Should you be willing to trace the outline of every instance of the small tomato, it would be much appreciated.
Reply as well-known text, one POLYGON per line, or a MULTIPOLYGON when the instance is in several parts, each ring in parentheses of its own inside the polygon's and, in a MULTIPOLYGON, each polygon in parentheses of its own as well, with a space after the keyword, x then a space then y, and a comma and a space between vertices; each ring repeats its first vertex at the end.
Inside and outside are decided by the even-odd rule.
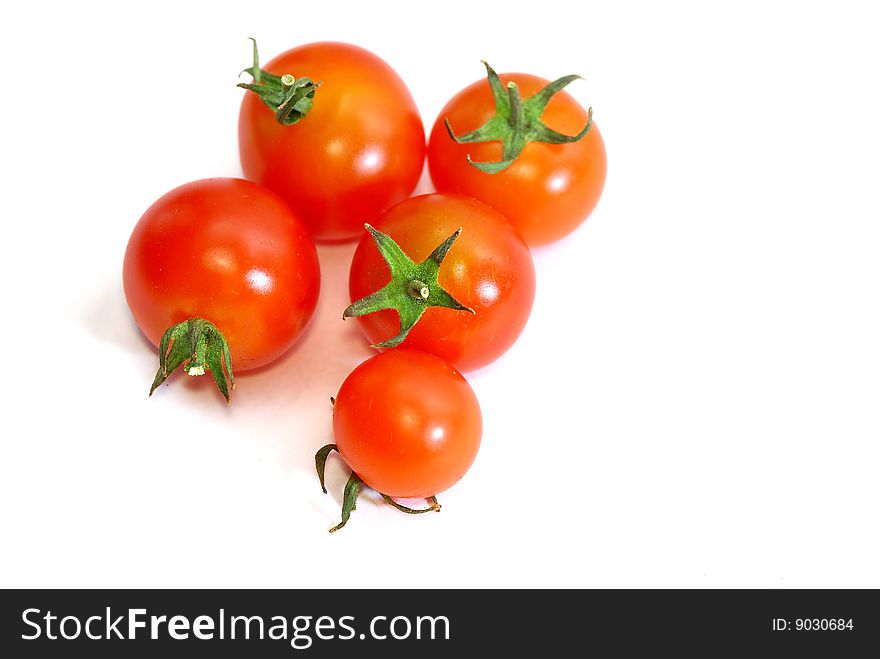
POLYGON ((324 466, 329 452, 336 449, 352 471, 344 497, 342 522, 331 531, 339 530, 347 521, 363 483, 382 494, 385 500, 404 512, 425 512, 439 509, 435 496, 460 480, 474 461, 481 441, 482 417, 476 396, 467 381, 451 366, 439 358, 422 352, 401 349, 379 354, 360 364, 344 381, 335 400, 333 415, 334 444, 323 447, 316 456, 319 478, 324 488, 324 466), (432 503, 428 509, 410 510, 392 500, 396 498, 427 498, 432 503))
POLYGON ((300 335, 316 307, 320 281, 316 249, 305 227, 277 195, 258 185, 241 179, 214 178, 187 183, 165 194, 144 213, 130 237, 123 264, 124 293, 135 321, 150 341, 160 347, 160 365, 151 392, 178 366, 187 361, 186 370, 193 376, 209 371, 228 402, 232 383, 232 358, 238 371, 265 366, 288 350, 300 335))
POLYGON ((589 112, 562 89, 578 76, 566 76, 551 83, 536 76, 519 73, 497 75, 487 63, 488 79, 473 83, 454 96, 441 111, 431 131, 428 149, 428 161, 432 179, 437 190, 471 196, 493 206, 513 224, 530 246, 543 245, 557 240, 571 232, 584 221, 598 203, 606 177, 606 154, 602 138, 589 112))

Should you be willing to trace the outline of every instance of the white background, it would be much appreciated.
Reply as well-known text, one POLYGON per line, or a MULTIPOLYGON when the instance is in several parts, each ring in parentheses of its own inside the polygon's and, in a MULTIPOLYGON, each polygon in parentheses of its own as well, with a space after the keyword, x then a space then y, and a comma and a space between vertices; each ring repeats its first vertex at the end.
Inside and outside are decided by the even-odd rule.
POLYGON ((4 586, 503 587, 880 587, 877 519, 880 424, 880 198, 880 109, 877 73, 880 48, 868 3, 511 3, 250 2, 14 3, 1 10, 0 45, 4 67, 0 129, 0 265, 3 290, 0 475, 0 583, 4 586), (295 351, 259 374, 241 374, 230 409, 206 380, 179 379, 147 399, 157 359, 130 319, 121 287, 121 261, 130 231, 146 207, 174 185, 209 176, 238 176, 236 74, 250 61, 250 36, 257 36, 265 59, 302 42, 335 38, 368 47, 392 64, 411 88, 428 128, 449 96, 482 75, 481 57, 501 71, 522 70, 550 78, 577 71, 587 79, 569 88, 582 103, 593 106, 608 149, 609 177, 603 198, 590 220, 566 240, 535 253, 539 290, 530 323, 517 345, 497 363, 469 376, 482 404, 485 426, 482 451, 465 479, 440 497, 444 512, 412 518, 365 498, 342 533, 332 534, 346 473, 335 459, 329 469, 329 495, 322 495, 313 470, 313 452, 332 439, 328 398, 352 368, 371 353, 354 323, 342 323, 351 246, 320 248, 324 290, 311 329, 295 351))

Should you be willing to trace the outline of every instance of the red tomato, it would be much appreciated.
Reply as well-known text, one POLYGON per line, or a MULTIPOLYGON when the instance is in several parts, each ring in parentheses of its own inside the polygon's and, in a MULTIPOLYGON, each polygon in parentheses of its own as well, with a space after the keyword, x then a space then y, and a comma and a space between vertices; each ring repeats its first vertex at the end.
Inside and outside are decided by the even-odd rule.
POLYGON ((322 82, 314 97, 311 110, 297 123, 288 127, 277 122, 272 111, 254 93, 247 93, 242 102, 239 123, 240 157, 245 176, 268 187, 280 195, 306 223, 315 239, 325 241, 349 240, 359 235, 364 222, 371 222, 384 210, 409 196, 419 179, 424 164, 425 134, 418 111, 411 95, 404 83, 388 64, 367 50, 343 43, 321 42, 301 46, 287 51, 269 62, 263 69, 277 75, 291 74, 322 82))
MULTIPOLYGON (((495 104, 488 80, 481 80, 470 85, 454 96, 441 111, 432 129, 428 149, 428 162, 433 183, 438 191, 460 193, 488 203, 509 219, 530 246, 547 244, 567 235, 584 221, 596 205, 603 189, 606 175, 606 158, 603 140, 594 123, 584 138, 576 142, 564 144, 530 142, 510 167, 495 174, 484 173, 468 163, 468 155, 474 161, 500 161, 502 153, 500 142, 456 143, 450 136, 443 122, 446 118, 457 135, 477 129, 495 114, 495 104)), ((567 92, 561 91, 553 95, 541 118, 549 128, 568 135, 578 134, 588 122, 588 114, 567 92)), ((548 84, 544 79, 526 74, 515 73, 500 75, 502 83, 515 82, 524 100, 548 84)))
POLYGON ((404 498, 431 497, 455 484, 467 471, 476 457, 482 435, 482 416, 476 396, 467 381, 451 366, 435 356, 416 351, 398 349, 377 355, 360 364, 343 382, 334 405, 333 426, 337 450, 348 465, 367 485, 387 496, 404 498))
POLYGON ((125 254, 123 276, 126 299, 137 324, 150 341, 157 345, 166 329, 193 317, 202 317, 215 324, 227 339, 236 371, 255 368, 271 362, 291 347, 309 320, 317 303, 320 278, 316 249, 305 227, 277 195, 254 183, 238 179, 216 178, 191 182, 166 193, 147 210, 134 229, 125 254))
MULTIPOLYGON (((388 211, 379 219, 376 228, 389 235, 412 260, 418 263, 430 255, 435 248, 459 228, 463 230, 449 250, 439 269, 438 282, 457 301, 473 310, 474 314, 441 307, 428 307, 401 346, 435 354, 465 372, 493 362, 514 343, 527 322, 535 296, 535 272, 529 249, 514 229, 497 211, 476 200, 453 194, 429 194, 408 199, 388 211)), ((369 234, 365 233, 354 254, 350 272, 350 293, 353 302, 387 285, 390 278, 390 271, 369 234)), ((399 329, 399 316, 395 310, 385 310, 358 317, 360 324, 372 344, 395 336, 399 329)))

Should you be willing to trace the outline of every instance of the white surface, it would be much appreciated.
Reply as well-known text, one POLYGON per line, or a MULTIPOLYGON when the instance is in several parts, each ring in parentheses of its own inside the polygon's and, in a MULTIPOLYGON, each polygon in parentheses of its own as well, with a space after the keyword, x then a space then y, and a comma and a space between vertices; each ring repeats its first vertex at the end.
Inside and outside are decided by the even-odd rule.
POLYGON ((3 9, 0 48, 5 65, 0 142, 3 298, 0 469, 0 586, 458 586, 880 587, 877 517, 880 425, 880 198, 880 111, 876 71, 880 47, 866 3, 602 3, 529 3, 562 20, 554 32, 505 3, 350 3, 151 3, 147 4, 15 3, 3 9), (501 71, 524 70, 550 78, 576 71, 587 77, 570 90, 593 108, 609 153, 609 178, 603 199, 590 221, 569 239, 535 253, 540 288, 530 325, 503 360, 470 376, 486 417, 483 448, 472 471, 442 498, 443 513, 412 518, 363 500, 344 532, 333 535, 345 473, 335 460, 329 470, 329 495, 322 495, 312 468, 315 449, 331 440, 329 397, 368 351, 354 323, 342 323, 351 246, 320 249, 324 291, 307 339, 280 363, 255 375, 242 374, 230 410, 206 381, 179 380, 147 399, 156 357, 131 322, 121 289, 121 261, 130 230, 151 201, 178 184, 205 176, 240 175, 237 153, 238 71, 249 64, 251 34, 267 59, 294 44, 329 38, 355 42, 385 57, 409 84, 428 127, 449 95, 481 76, 481 57, 501 71))

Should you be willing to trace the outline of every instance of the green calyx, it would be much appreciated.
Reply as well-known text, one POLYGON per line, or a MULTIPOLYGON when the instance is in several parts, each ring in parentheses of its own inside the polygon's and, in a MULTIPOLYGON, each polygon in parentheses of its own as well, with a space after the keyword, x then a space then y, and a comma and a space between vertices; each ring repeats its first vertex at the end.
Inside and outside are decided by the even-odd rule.
MULTIPOLYGON (((344 489, 342 507, 341 522, 329 530, 332 534, 345 526, 356 507, 357 499, 361 490, 365 485, 362 479, 352 471, 344 489)), ((442 509, 435 496, 427 498, 429 507, 422 509, 415 509, 404 506, 385 494, 379 493, 386 502, 398 510, 408 514, 420 514, 428 512, 438 512, 442 509)), ((315 457, 316 469, 323 492, 327 493, 325 482, 325 472, 326 462, 330 453, 338 450, 335 444, 328 444, 318 450, 315 457)))
POLYGON ((277 76, 261 69, 259 65, 259 58, 256 39, 250 38, 253 42, 253 66, 241 72, 250 74, 254 82, 250 84, 240 82, 237 86, 257 94, 264 103, 268 107, 275 113, 276 120, 283 125, 288 126, 293 125, 306 116, 312 106, 315 93, 321 82, 317 83, 306 77, 296 79, 292 74, 277 76))
POLYGON ((159 347, 159 368, 150 389, 150 395, 167 379, 170 374, 185 362, 184 370, 191 376, 199 376, 204 374, 206 370, 210 372, 219 390, 229 404, 230 392, 234 385, 230 351, 226 339, 217 327, 203 318, 192 318, 170 328, 162 336, 159 347))
POLYGON ((365 224, 366 228, 374 239, 378 249, 391 270, 391 281, 381 289, 352 303, 343 313, 343 318, 360 316, 386 309, 396 309, 400 318, 400 332, 394 337, 373 345, 374 348, 394 348, 403 342, 428 307, 443 307, 459 311, 475 312, 454 299, 438 282, 439 269, 453 243, 461 233, 461 228, 446 239, 423 261, 417 264, 408 257, 391 237, 365 224))
POLYGON ((528 143, 533 141, 554 144, 561 144, 575 142, 583 138, 589 131, 592 125, 592 108, 588 110, 589 117, 586 125, 577 135, 565 135, 547 127, 541 118, 546 106, 554 95, 575 80, 580 79, 579 75, 568 75, 553 81, 529 98, 522 100, 517 85, 511 81, 504 87, 497 74, 487 62, 482 61, 486 68, 496 107, 496 114, 480 127, 461 136, 456 136, 448 120, 444 119, 445 125, 450 136, 456 143, 471 143, 497 141, 502 142, 502 159, 497 162, 473 162, 468 154, 468 162, 481 171, 491 174, 501 172, 513 163, 528 143))

